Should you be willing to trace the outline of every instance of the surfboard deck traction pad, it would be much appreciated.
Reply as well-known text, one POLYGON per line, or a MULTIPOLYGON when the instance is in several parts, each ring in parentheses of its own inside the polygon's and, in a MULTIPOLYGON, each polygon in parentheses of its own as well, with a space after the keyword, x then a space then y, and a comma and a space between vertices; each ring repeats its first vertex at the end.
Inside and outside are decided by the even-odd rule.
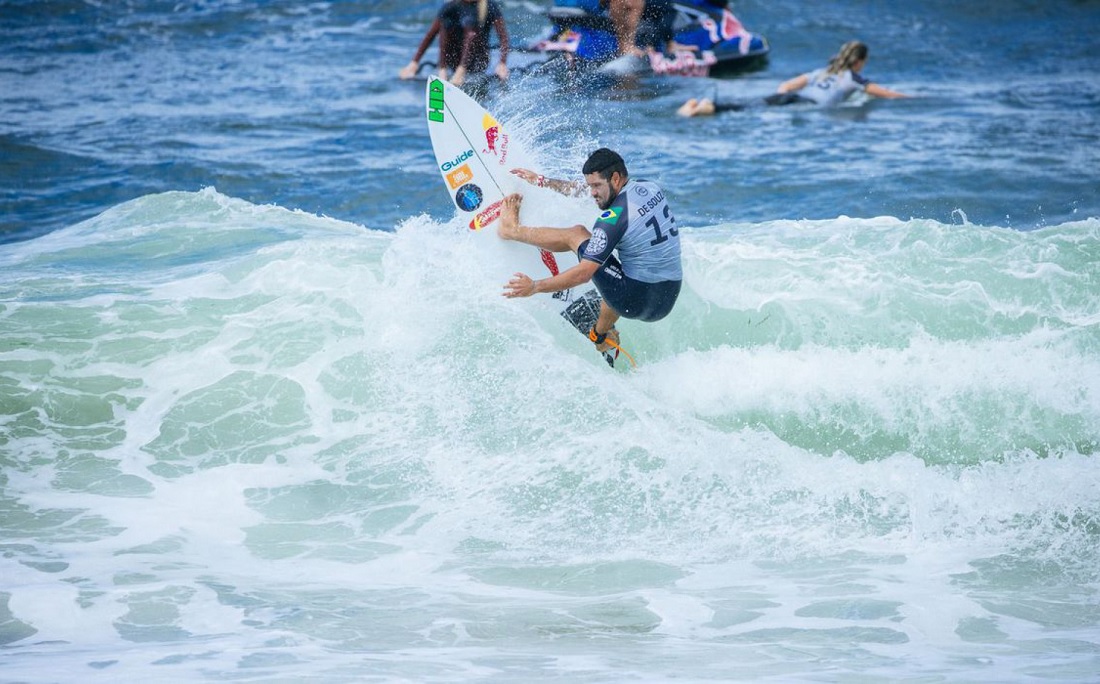
MULTIPOLYGON (((590 289, 580 297, 575 299, 566 308, 561 311, 561 316, 565 319, 587 338, 588 333, 594 326, 599 316, 601 297, 595 289, 590 289)), ((601 352, 609 366, 614 367, 616 355, 610 351, 601 352)))

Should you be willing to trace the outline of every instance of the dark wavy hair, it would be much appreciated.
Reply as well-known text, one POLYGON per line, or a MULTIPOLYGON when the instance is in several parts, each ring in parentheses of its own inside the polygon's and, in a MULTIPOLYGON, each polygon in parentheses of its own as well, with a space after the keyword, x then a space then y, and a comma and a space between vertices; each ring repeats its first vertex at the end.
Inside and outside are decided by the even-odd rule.
POLYGON ((610 180, 612 175, 617 172, 626 179, 628 175, 625 163, 619 154, 607 148, 600 148, 593 152, 586 161, 582 169, 584 175, 597 173, 606 180, 610 180))

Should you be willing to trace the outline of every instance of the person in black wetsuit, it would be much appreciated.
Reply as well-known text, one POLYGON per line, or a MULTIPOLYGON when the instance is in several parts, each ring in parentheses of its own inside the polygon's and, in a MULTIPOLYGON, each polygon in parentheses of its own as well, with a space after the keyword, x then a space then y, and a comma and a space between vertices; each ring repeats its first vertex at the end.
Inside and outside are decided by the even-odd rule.
POLYGON ((438 34, 440 54, 438 75, 445 80, 449 79, 452 84, 461 86, 469 74, 484 72, 489 65, 490 54, 489 43, 490 28, 495 30, 500 40, 500 60, 494 70, 497 77, 505 81, 509 75, 507 59, 510 46, 508 33, 502 10, 497 0, 451 0, 442 7, 426 33, 410 63, 399 72, 400 79, 414 78, 419 70, 421 59, 438 34))

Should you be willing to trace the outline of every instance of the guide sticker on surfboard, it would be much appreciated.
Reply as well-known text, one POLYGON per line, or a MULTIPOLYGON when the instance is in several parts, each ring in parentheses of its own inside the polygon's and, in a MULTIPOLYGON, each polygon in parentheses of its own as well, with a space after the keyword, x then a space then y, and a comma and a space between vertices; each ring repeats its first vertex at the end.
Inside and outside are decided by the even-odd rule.
MULTIPOLYGON (((506 248, 511 270, 523 272, 536 279, 556 275, 577 261, 575 255, 555 254, 519 243, 502 241, 497 237, 495 229, 505 197, 513 192, 523 192, 530 187, 510 172, 516 168, 535 169, 535 164, 519 142, 512 138, 496 118, 460 89, 436 77, 431 77, 427 84, 426 117, 437 164, 447 191, 467 227, 486 241, 486 248, 506 248)), ((567 321, 586 336, 598 316, 600 296, 592 285, 546 297, 567 321)), ((604 359, 613 367, 617 352, 604 352, 604 359)))

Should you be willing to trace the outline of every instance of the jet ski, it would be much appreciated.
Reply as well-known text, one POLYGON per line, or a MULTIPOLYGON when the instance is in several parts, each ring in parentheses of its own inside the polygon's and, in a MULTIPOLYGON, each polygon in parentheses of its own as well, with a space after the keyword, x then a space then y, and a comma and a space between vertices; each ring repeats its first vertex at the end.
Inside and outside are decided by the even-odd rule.
POLYGON ((611 20, 597 0, 558 0, 546 14, 552 23, 549 35, 530 45, 528 51, 547 55, 547 64, 559 58, 571 70, 596 70, 601 73, 621 76, 636 75, 718 76, 762 67, 770 49, 767 40, 761 35, 748 31, 728 8, 728 0, 678 0, 671 3, 671 25, 674 50, 669 53, 667 45, 656 45, 661 30, 651 18, 644 16, 638 30, 638 45, 652 45, 645 57, 619 56, 619 47, 611 20))

